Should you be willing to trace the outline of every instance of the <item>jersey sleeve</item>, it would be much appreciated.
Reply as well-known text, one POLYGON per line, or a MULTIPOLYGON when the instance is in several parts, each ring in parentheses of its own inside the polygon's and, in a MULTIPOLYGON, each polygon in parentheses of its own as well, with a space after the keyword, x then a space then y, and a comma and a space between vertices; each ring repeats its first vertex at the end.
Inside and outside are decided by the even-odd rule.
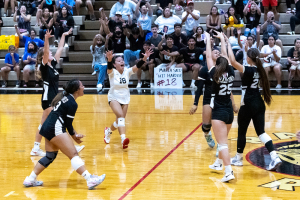
POLYGON ((74 129, 72 124, 75 116, 75 114, 77 110, 78 105, 77 104, 73 104, 72 106, 72 103, 68 109, 66 117, 65 122, 66 127, 70 135, 74 135, 75 134, 74 129))
POLYGON ((58 61, 54 58, 51 62, 52 67, 56 69, 57 62, 58 61))

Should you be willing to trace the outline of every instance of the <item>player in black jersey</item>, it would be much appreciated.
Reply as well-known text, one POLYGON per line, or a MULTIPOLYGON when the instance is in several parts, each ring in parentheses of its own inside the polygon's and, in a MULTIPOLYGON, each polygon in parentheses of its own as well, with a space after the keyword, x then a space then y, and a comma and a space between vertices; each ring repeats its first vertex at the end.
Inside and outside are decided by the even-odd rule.
MULTIPOLYGON (((219 170, 223 170, 223 161, 225 166, 225 176, 221 180, 222 182, 226 182, 235 178, 230 164, 230 156, 228 148, 228 141, 227 137, 231 127, 234 117, 233 110, 237 111, 233 98, 231 91, 231 89, 235 75, 233 67, 229 65, 227 55, 225 42, 224 37, 222 33, 216 32, 218 37, 221 41, 222 50, 221 48, 222 55, 216 60, 215 66, 212 59, 211 50, 211 43, 207 42, 206 54, 207 62, 207 66, 211 77, 213 81, 212 84, 212 88, 211 101, 210 105, 212 109, 212 127, 217 141, 219 145, 219 158, 217 158, 214 164, 209 166, 212 169, 219 170)), ((205 35, 208 40, 211 36, 206 32, 205 35)))
POLYGON ((271 138, 265 131, 265 112, 266 108, 264 102, 265 101, 270 106, 272 99, 270 89, 269 81, 266 73, 259 58, 260 54, 258 50, 252 48, 247 51, 247 63, 250 65, 242 65, 236 61, 229 42, 227 42, 228 46, 228 52, 231 64, 239 71, 243 73, 242 80, 242 90, 241 105, 238 116, 238 132, 237 149, 237 153, 235 157, 231 159, 231 164, 237 166, 243 166, 243 153, 246 143, 246 133, 251 120, 252 119, 254 126, 256 132, 259 138, 265 145, 271 156, 271 161, 266 170, 276 170, 282 162, 276 153, 274 149, 273 143, 271 138), (263 99, 261 96, 259 89, 261 84, 263 91, 263 99))
POLYGON ((77 133, 74 129, 72 125, 73 120, 78 106, 76 102, 76 98, 83 96, 84 92, 84 87, 80 80, 73 79, 68 82, 64 87, 65 91, 57 95, 53 100, 51 105, 53 109, 43 124, 41 128, 40 133, 45 139, 46 156, 40 159, 34 168, 32 172, 24 181, 23 185, 27 187, 39 186, 43 184, 42 180, 37 182, 36 177, 55 160, 59 149, 64 154, 71 160, 71 164, 75 171, 86 179, 88 188, 92 189, 101 183, 105 178, 105 174, 98 176, 91 175, 85 168, 84 162, 82 160, 78 155, 71 138, 77 143, 80 144, 82 141, 83 135, 77 133), (67 134, 66 129, 67 129, 71 137, 67 134))

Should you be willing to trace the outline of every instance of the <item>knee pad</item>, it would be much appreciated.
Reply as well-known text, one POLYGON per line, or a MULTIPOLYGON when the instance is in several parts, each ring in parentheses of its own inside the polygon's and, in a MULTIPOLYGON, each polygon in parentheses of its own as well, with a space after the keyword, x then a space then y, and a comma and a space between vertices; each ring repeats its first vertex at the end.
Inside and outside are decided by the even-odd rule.
POLYGON ((84 165, 84 163, 80 157, 78 156, 74 156, 71 160, 71 164, 73 168, 75 171, 79 168, 84 165))
POLYGON ((219 144, 219 152, 225 149, 228 149, 228 145, 226 144, 219 144))
POLYGON ((47 150, 46 155, 46 156, 40 159, 38 162, 46 168, 54 161, 58 153, 58 151, 54 152, 48 152, 47 150))
POLYGON ((202 127, 203 132, 209 132, 211 130, 211 126, 213 125, 209 124, 203 124, 202 127))
POLYGON ((39 132, 41 129, 42 125, 40 124, 38 128, 39 132))
POLYGON ((118 118, 118 127, 125 127, 125 118, 118 118))
POLYGON ((259 134, 259 138, 261 141, 262 142, 265 144, 269 141, 272 140, 270 136, 268 134, 264 133, 260 135, 259 134))
POLYGON ((118 123, 117 125, 116 120, 113 124, 113 125, 117 130, 118 127, 118 123))

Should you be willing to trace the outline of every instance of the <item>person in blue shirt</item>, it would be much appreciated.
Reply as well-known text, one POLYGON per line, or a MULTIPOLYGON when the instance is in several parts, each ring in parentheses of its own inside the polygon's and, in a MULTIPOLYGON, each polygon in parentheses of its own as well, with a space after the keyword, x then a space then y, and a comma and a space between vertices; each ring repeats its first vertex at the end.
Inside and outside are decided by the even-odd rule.
POLYGON ((66 7, 69 12, 73 15, 73 9, 75 5, 75 1, 73 0, 60 0, 55 2, 59 5, 56 6, 59 7, 59 11, 60 10, 64 7, 66 7))
MULTIPOLYGON (((38 47, 34 41, 30 41, 28 45, 28 51, 24 53, 23 60, 23 67, 24 65, 23 72, 23 78, 24 82, 23 87, 26 88, 28 84, 28 79, 29 81, 30 74, 35 72, 35 68, 37 55, 38 47)), ((35 81, 36 87, 40 86, 38 84, 38 80, 35 81)))
POLYGON ((19 60, 19 56, 16 52, 15 54, 16 49, 14 45, 10 45, 8 51, 9 52, 5 57, 5 66, 1 68, 1 73, 3 81, 2 87, 4 88, 7 87, 7 83, 8 75, 10 71, 15 71, 17 74, 17 78, 16 87, 19 87, 20 83, 20 73, 19 60))
POLYGON ((26 53, 28 48, 28 44, 33 41, 34 42, 35 42, 38 47, 38 48, 43 47, 44 47, 44 41, 38 38, 36 38, 36 33, 34 29, 31 29, 30 33, 30 37, 21 35, 17 26, 18 25, 15 25, 15 29, 17 34, 19 37, 19 39, 23 41, 25 46, 25 52, 23 53, 26 53))

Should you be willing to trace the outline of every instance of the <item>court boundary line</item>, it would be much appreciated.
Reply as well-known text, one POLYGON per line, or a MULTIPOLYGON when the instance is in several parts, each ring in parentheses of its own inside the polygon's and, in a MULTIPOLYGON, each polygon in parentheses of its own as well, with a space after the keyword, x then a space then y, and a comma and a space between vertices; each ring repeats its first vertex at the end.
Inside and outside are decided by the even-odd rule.
POLYGON ((202 124, 201 122, 194 130, 190 133, 179 143, 166 155, 153 167, 141 178, 126 192, 119 198, 119 200, 123 200, 124 198, 128 196, 129 192, 130 193, 142 182, 157 168, 166 160, 169 156, 189 138, 193 133, 197 131, 202 124))

